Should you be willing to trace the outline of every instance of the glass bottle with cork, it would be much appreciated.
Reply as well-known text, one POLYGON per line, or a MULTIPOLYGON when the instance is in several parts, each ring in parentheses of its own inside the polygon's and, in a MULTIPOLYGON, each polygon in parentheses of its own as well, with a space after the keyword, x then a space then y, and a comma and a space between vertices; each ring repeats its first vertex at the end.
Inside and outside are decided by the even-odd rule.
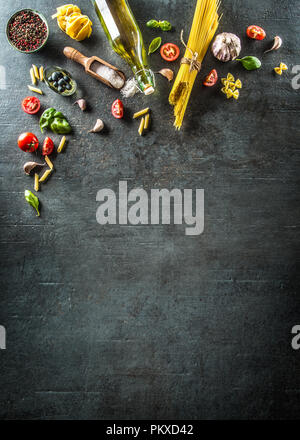
POLYGON ((153 72, 149 69, 146 51, 144 46, 141 32, 130 8, 126 0, 91 0, 94 6, 103 28, 113 50, 125 60, 131 68, 140 89, 146 96, 154 92, 155 82, 153 72))

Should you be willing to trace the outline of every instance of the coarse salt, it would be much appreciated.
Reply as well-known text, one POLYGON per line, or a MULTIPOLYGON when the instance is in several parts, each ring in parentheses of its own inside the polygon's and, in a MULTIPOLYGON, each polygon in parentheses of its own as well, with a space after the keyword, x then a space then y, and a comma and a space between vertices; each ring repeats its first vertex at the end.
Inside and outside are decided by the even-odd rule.
POLYGON ((97 74, 111 83, 111 85, 117 89, 121 89, 124 85, 124 80, 118 73, 118 72, 96 61, 94 62, 93 62, 91 66, 91 70, 97 74))
POLYGON ((132 78, 126 81, 124 86, 121 90, 121 94, 126 98, 133 97, 136 93, 140 91, 137 85, 136 79, 132 78))

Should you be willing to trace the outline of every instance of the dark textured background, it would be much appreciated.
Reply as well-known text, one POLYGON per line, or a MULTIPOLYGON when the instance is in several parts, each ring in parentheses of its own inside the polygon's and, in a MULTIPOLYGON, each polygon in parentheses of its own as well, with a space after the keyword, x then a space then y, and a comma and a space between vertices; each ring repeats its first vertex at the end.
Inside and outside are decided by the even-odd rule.
MULTIPOLYGON (((243 55, 256 55, 264 61, 261 71, 247 72, 237 63, 221 64, 209 54, 193 91, 182 132, 176 133, 172 126, 173 118, 167 98, 171 87, 163 77, 157 78, 157 94, 147 98, 140 95, 124 102, 129 116, 122 122, 110 117, 110 106, 117 94, 83 73, 81 67, 65 59, 61 52, 65 45, 72 45, 88 55, 96 54, 129 72, 128 67, 111 51, 90 2, 76 1, 95 23, 90 41, 74 42, 61 32, 50 16, 63 1, 1 1, 1 63, 7 69, 7 90, 1 90, 1 270, 0 323, 7 328, 7 349, 0 351, 0 418, 34 419, 237 418, 298 418, 300 407, 300 353, 291 349, 291 327, 300 323, 299 309, 299 99, 300 93, 291 87, 291 67, 300 63, 299 0, 223 0, 224 15, 219 31, 233 31, 242 37, 243 55), (19 102, 28 95, 29 69, 33 62, 38 65, 62 65, 73 73, 89 103, 90 111, 83 114, 72 105, 73 99, 62 98, 43 87, 46 93, 41 99, 43 108, 54 106, 66 114, 75 130, 64 153, 55 159, 55 173, 39 194, 42 207, 39 219, 24 200, 24 190, 33 188, 33 179, 23 174, 22 166, 29 156, 17 149, 16 140, 20 132, 28 130, 39 134, 38 117, 31 117, 22 112, 19 102), (101 226, 96 223, 96 191, 106 187, 116 190, 120 179, 127 179, 129 188, 205 188, 205 233, 197 237, 185 237, 183 226, 101 226), (44 13, 49 20, 51 36, 44 50, 34 55, 18 54, 5 40, 5 23, 11 13, 22 7, 33 7, 44 13), (214 66, 221 77, 230 71, 244 82, 239 102, 229 101, 219 92, 220 86, 204 90, 200 80, 214 66), (137 122, 131 120, 131 113, 147 105, 153 109, 152 131, 141 139, 137 133, 137 122), (244 31, 249 24, 263 25, 269 35, 265 42, 248 41, 244 31), (109 130, 108 134, 92 135, 86 133, 97 117, 103 118, 109 130), (261 55, 276 34, 282 36, 284 44, 280 51, 261 55), (271 70, 281 61, 287 62, 290 70, 281 77, 275 77, 271 70)), ((175 33, 163 34, 163 41, 179 42, 179 32, 183 27, 187 37, 196 1, 131 0, 130 4, 143 31, 147 46, 157 33, 144 27, 149 18, 168 18, 176 27, 175 33)), ((150 56, 154 71, 166 65, 158 53, 150 56)))

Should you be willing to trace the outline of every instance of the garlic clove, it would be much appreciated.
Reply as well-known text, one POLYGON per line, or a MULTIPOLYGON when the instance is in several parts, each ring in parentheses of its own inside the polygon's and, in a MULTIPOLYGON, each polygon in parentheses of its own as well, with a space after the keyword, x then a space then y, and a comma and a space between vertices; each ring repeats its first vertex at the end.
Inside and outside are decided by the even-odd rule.
POLYGON ((172 70, 167 68, 165 68, 161 69, 158 73, 159 73, 163 76, 167 78, 169 82, 173 80, 174 74, 172 70))
POLYGON ((94 126, 90 131, 89 129, 89 133, 96 133, 102 131, 104 127, 104 124, 102 120, 101 119, 97 119, 97 120, 94 126))
POLYGON ((30 175, 30 173, 35 167, 39 166, 44 167, 42 166, 46 166, 46 163, 42 164, 35 162, 26 162, 23 167, 24 171, 27 175, 30 175))
POLYGON ((86 104, 87 106, 86 100, 81 98, 82 99, 77 100, 74 104, 74 105, 77 104, 78 104, 79 108, 83 111, 86 110, 86 104))
POLYGON ((274 39, 273 45, 270 49, 265 51, 264 53, 266 53, 270 52, 274 50, 278 50, 282 45, 283 42, 282 41, 281 37, 277 36, 275 36, 274 39))

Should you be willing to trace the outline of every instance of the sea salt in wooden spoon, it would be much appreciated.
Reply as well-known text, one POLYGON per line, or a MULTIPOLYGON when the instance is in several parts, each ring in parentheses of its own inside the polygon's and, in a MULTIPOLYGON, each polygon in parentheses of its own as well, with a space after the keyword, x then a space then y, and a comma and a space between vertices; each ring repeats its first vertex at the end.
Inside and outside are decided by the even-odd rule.
POLYGON ((65 47, 63 51, 64 55, 68 58, 82 65, 85 69, 86 73, 110 87, 119 90, 124 86, 126 78, 123 72, 118 69, 100 58, 96 56, 88 57, 85 56, 75 49, 71 47, 65 47))

